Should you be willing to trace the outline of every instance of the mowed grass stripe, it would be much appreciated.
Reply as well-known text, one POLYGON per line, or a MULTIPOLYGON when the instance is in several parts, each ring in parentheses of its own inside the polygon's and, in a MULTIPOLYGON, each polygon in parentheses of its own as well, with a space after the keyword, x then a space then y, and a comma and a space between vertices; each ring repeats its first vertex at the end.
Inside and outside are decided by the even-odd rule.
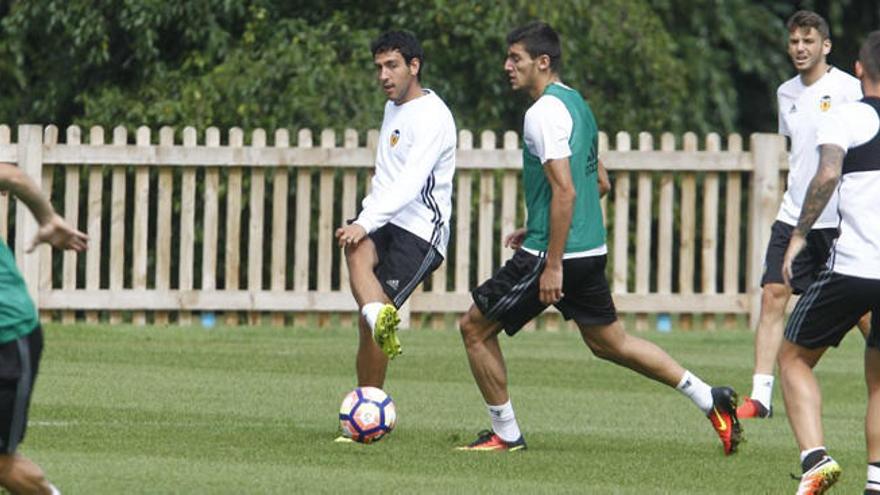
MULTIPOLYGON (((797 449, 787 424, 780 392, 775 397, 776 418, 769 421, 746 423, 748 442, 737 456, 725 459, 708 421, 680 394, 622 368, 593 358, 574 332, 528 333, 501 342, 508 359, 512 397, 530 449, 515 456, 456 452, 452 447, 470 441, 489 419, 469 372, 458 332, 414 331, 402 334, 405 355, 391 363, 386 389, 396 400, 401 415, 398 429, 380 443, 370 446, 334 444, 337 405, 354 383, 354 330, 149 328, 76 326, 47 328, 47 346, 23 452, 40 462, 65 493, 318 493, 363 492, 420 493, 782 493, 795 491, 788 473, 797 471, 797 449)), ((826 442, 844 468, 840 493, 857 493, 864 482, 862 343, 858 335, 849 337, 818 366, 825 388, 826 442)), ((745 395, 750 387, 753 334, 745 331, 706 333, 645 334, 710 382, 733 384, 745 395)))

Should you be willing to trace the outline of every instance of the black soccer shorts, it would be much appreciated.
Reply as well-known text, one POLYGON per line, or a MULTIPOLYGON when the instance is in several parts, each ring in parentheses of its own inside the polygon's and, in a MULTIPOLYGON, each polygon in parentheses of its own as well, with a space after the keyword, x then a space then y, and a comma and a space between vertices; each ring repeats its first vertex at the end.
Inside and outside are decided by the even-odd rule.
MULTIPOLYGON (((500 322, 508 335, 513 335, 548 307, 539 300, 539 279, 545 265, 544 256, 536 256, 520 249, 494 276, 472 291, 472 297, 476 306, 488 319, 500 322)), ((583 325, 603 325, 612 323, 617 320, 616 311, 604 273, 607 257, 603 255, 563 260, 563 298, 554 305, 566 320, 572 320, 583 325)))
POLYGON ((39 325, 33 332, 14 341, 0 344, 0 454, 13 454, 24 437, 27 424, 30 401, 43 347, 43 334, 39 325))

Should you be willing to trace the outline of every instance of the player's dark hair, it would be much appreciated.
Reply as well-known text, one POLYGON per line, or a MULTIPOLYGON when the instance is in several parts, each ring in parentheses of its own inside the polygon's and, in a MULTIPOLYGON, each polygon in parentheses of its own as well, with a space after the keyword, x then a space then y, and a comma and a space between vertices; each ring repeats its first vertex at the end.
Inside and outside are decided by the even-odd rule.
POLYGON ((867 78, 875 83, 880 82, 880 30, 870 32, 867 38, 863 43, 859 53, 859 60, 867 78))
POLYGON ((801 10, 794 13, 787 21, 786 26, 789 32, 793 32, 797 29, 804 29, 815 28, 823 40, 830 39, 830 29, 826 20, 821 16, 813 11, 801 10))
POLYGON ((545 23, 540 21, 534 21, 520 27, 516 28, 509 32, 506 39, 508 46, 517 43, 522 43, 526 52, 533 58, 539 57, 541 55, 547 55, 550 59, 550 67, 552 72, 558 73, 561 67, 562 61, 562 56, 560 40, 558 34, 552 27, 545 23))
POLYGON ((400 52, 406 64, 410 65, 412 60, 415 58, 419 59, 420 64, 417 78, 420 80, 421 73, 425 63, 424 56, 424 52, 417 38, 411 33, 404 31, 388 31, 383 33, 372 42, 370 48, 374 57, 379 53, 396 50, 400 52))

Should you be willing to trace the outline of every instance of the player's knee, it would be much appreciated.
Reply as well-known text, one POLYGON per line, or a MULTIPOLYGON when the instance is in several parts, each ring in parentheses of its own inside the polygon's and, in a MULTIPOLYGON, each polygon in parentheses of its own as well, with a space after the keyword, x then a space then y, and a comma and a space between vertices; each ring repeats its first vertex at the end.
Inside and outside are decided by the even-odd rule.
POLYGON ((787 285, 773 283, 764 285, 762 292, 762 308, 784 308, 791 294, 791 290, 787 285))
POLYGON ((49 488, 48 481, 40 467, 26 459, 13 455, 0 455, 0 486, 8 490, 13 493, 36 494, 48 493, 49 488))

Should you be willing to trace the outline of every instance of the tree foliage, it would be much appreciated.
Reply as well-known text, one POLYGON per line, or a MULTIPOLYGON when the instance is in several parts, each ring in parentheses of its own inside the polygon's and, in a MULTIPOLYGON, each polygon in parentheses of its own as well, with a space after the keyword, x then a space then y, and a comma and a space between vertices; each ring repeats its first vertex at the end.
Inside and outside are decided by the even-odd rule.
MULTIPOLYGON (((426 53, 424 82, 449 103, 462 129, 519 129, 526 101, 510 92, 502 69, 507 31, 517 25, 540 17, 556 27, 563 37, 563 80, 583 92, 593 107, 602 128, 608 131, 733 131, 774 130, 774 88, 792 73, 785 51, 784 19, 798 7, 790 2, 746 0, 577 0, 540 4, 524 0, 425 0, 341 0, 330 3, 311 0, 191 0, 184 2, 151 0, 29 0, 0 5, 0 80, 5 90, 0 97, 0 121, 93 125, 149 125, 291 128, 352 127, 362 129, 378 126, 384 99, 375 82, 368 42, 384 29, 410 29, 422 40, 426 53)), ((861 37, 880 21, 880 8, 853 0, 827 1, 800 2, 828 17, 836 40, 832 63, 850 70, 861 37)))

